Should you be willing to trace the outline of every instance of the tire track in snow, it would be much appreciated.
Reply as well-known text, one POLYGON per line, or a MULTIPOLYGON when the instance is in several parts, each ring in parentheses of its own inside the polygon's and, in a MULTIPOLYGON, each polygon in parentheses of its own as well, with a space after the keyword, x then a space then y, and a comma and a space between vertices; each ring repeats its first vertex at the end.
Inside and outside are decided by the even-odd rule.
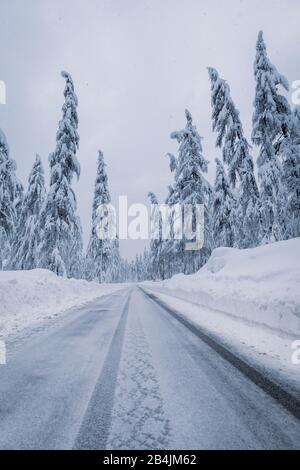
POLYGON ((138 312, 130 312, 128 319, 118 377, 109 437, 106 445, 106 449, 164 449, 169 447, 171 439, 170 425, 165 413, 163 400, 161 396, 158 381, 153 364, 151 352, 140 322, 138 312))
POLYGON ((110 427, 111 416, 119 366, 123 342, 127 319, 131 294, 130 292, 124 305, 123 311, 116 330, 113 336, 109 350, 100 375, 85 414, 74 444, 73 449, 96 450, 105 449, 110 427))

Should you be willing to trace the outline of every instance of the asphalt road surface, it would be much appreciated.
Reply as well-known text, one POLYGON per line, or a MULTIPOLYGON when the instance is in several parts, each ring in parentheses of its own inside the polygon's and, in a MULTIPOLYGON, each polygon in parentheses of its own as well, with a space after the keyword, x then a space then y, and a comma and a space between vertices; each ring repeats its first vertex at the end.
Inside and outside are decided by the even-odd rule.
POLYGON ((0 367, 0 449, 220 449, 300 449, 300 421, 281 404, 258 386, 240 370, 137 287, 121 290, 78 309, 53 326, 22 340, 18 347, 8 348, 8 364, 0 367))

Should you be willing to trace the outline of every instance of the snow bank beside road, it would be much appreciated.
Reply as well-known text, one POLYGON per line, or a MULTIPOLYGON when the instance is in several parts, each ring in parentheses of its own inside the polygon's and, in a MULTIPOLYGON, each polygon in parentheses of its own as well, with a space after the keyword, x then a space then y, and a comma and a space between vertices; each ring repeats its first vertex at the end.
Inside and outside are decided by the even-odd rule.
POLYGON ((172 279, 159 283, 149 283, 152 287, 163 288, 164 292, 181 299, 230 314, 242 319, 264 325, 289 334, 300 335, 300 238, 299 238, 250 249, 242 250, 230 248, 219 248, 214 250, 207 264, 194 275, 176 275, 172 279))
POLYGON ((24 329, 40 322, 51 318, 73 307, 77 306, 124 287, 123 285, 111 284, 107 284, 100 285, 96 283, 81 280, 67 279, 60 278, 50 271, 39 269, 28 271, 14 271, 0 272, 0 338, 6 338, 8 335, 18 333, 24 329))

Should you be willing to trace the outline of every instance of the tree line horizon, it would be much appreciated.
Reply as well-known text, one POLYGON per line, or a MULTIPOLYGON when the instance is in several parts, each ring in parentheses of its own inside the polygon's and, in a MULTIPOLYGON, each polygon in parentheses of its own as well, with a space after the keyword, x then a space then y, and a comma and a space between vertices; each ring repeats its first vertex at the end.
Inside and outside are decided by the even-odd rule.
MULTIPOLYGON (((43 163, 37 154, 28 179, 27 192, 17 177, 15 161, 11 158, 5 134, 0 130, 0 270, 45 268, 61 276, 100 282, 116 282, 166 279, 177 273, 191 274, 200 269, 207 261, 213 249, 222 246, 244 249, 300 236, 300 107, 296 106, 292 109, 288 101, 279 91, 289 89, 288 81, 269 60, 262 32, 258 34, 254 66, 255 94, 251 141, 258 148, 259 154, 256 162, 257 176, 249 142, 245 137, 239 112, 232 99, 229 85, 214 68, 208 66, 208 76, 211 84, 212 128, 216 135, 216 147, 222 150, 222 159, 216 158, 216 172, 213 185, 207 181, 208 163, 203 153, 202 141, 190 112, 185 110, 186 125, 182 130, 173 132, 170 137, 178 143, 177 155, 169 154, 172 179, 164 204, 171 207, 177 204, 204 205, 204 244, 200 250, 188 252, 184 249, 185 239, 163 239, 161 221, 159 235, 132 263, 122 258, 119 251, 119 240, 100 239, 97 235, 97 207, 112 203, 103 153, 99 150, 95 182, 90 236, 87 250, 83 252, 82 229, 77 210, 77 199, 71 184, 75 175, 79 179, 81 170, 77 155, 79 145, 77 99, 72 78, 68 72, 61 72, 65 82, 62 117, 58 125, 55 150, 49 155, 50 178, 48 191, 46 190, 43 163)), ((149 191, 148 196, 152 205, 158 205, 159 201, 153 192, 149 191)))

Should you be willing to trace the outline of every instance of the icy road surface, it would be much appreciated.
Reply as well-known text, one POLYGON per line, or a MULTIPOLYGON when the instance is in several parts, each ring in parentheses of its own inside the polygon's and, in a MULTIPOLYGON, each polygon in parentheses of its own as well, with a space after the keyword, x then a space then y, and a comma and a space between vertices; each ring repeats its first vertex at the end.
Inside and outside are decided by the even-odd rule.
POLYGON ((56 325, 22 341, 19 347, 8 348, 8 364, 0 367, 0 449, 263 449, 300 448, 300 421, 174 317, 146 295, 136 286, 106 296, 70 315, 56 325))

